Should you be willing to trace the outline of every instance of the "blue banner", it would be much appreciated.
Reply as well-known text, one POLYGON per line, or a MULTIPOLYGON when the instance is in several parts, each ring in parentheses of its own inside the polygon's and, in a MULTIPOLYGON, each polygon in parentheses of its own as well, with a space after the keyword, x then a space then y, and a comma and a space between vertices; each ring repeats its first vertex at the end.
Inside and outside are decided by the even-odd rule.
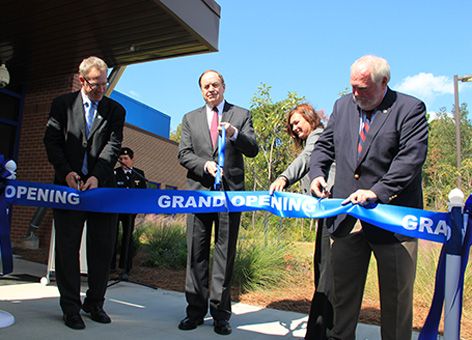
POLYGON ((341 214, 348 214, 387 230, 407 236, 444 243, 450 234, 450 229, 447 223, 447 213, 434 212, 411 208, 379 204, 368 208, 353 204, 341 205, 342 199, 319 199, 295 193, 275 192, 272 196, 266 191, 255 192, 241 191, 222 192, 216 191, 154 190, 104 188, 82 191, 62 186, 20 181, 7 181, 5 192, 6 201, 10 204, 29 206, 39 206, 60 209, 101 212, 120 213, 147 213, 166 214, 224 212, 238 212, 260 210, 264 210, 281 217, 302 218, 322 218, 334 216, 341 214))

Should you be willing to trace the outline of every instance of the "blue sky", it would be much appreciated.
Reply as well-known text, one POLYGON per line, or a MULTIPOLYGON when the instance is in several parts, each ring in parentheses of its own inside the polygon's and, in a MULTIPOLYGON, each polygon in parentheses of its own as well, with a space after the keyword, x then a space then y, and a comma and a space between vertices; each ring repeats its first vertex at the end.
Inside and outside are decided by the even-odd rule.
MULTIPOLYGON (((226 82, 225 98, 230 102, 248 108, 259 84, 265 83, 271 86, 274 101, 285 98, 289 91, 294 91, 303 96, 318 109, 323 109, 329 114, 340 91, 349 86, 349 68, 353 61, 364 54, 375 54, 386 58, 390 62, 392 76, 389 87, 416 96, 425 101, 429 112, 437 112, 442 106, 452 111, 453 101, 453 74, 463 75, 472 74, 472 1, 462 0, 331 1, 302 0, 298 1, 264 0, 216 0, 222 6, 218 52, 144 63, 128 66, 115 89, 171 116, 171 130, 175 130, 185 113, 204 104, 197 82, 199 75, 206 69, 216 69, 222 73, 226 82)), ((472 112, 472 83, 463 83, 459 85, 460 102, 466 102, 472 112)))

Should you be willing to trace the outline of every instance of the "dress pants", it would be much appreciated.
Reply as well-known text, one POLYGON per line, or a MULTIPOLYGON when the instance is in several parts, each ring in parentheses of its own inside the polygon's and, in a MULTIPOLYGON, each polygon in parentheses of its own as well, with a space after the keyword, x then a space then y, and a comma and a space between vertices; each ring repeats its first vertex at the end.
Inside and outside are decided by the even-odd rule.
POLYGON ((305 336, 305 340, 323 340, 327 339, 327 330, 332 329, 334 316, 333 305, 333 287, 332 269, 330 259, 330 234, 326 228, 326 219, 319 219, 316 235, 314 258, 314 267, 315 289, 311 304, 307 326, 307 331, 305 336))
POLYGON ((103 306, 108 279, 111 257, 116 235, 114 223, 116 219, 115 214, 109 214, 54 209, 55 229, 55 266, 57 283, 60 294, 60 306, 65 314, 79 312, 81 307, 80 291, 81 279, 79 253, 84 224, 87 220, 86 246, 88 274, 88 288, 84 302, 91 306, 103 306))
MULTIPOLYGON (((132 267, 132 263, 135 252, 133 236, 134 229, 136 216, 135 214, 118 214, 118 220, 116 224, 116 234, 118 238, 118 234, 119 225, 120 221, 122 226, 121 242, 120 247, 119 268, 124 269, 124 272, 129 273, 132 267)), ((116 268, 116 262, 117 252, 119 241, 117 237, 114 249, 111 264, 111 268, 114 269, 116 268)))
POLYGON ((369 242, 362 230, 343 237, 334 237, 331 252, 331 260, 333 271, 335 297, 334 298, 334 308, 335 312, 334 327, 329 339, 337 339, 348 340, 355 339, 355 332, 359 316, 370 258, 372 251, 377 261, 381 311, 381 334, 382 340, 402 340, 411 339, 412 332, 413 292, 416 268, 418 243, 416 239, 401 242, 382 244, 369 242))
POLYGON ((211 213, 207 214, 196 214, 188 215, 187 222, 187 253, 186 285, 187 315, 190 319, 199 319, 204 317, 208 310, 208 299, 210 299, 210 313, 215 320, 229 320, 231 315, 231 281, 234 264, 241 213, 211 213), (211 281, 211 289, 209 289, 209 261, 212 225, 215 225, 214 243, 215 243, 212 266, 211 281))

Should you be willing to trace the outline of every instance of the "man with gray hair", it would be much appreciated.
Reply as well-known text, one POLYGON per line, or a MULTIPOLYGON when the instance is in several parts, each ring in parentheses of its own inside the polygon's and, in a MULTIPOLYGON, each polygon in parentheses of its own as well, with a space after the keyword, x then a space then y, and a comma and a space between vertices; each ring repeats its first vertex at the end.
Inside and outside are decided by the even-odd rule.
MULTIPOLYGON (((55 169, 55 184, 63 185, 83 191, 99 187, 111 187, 115 185, 113 170, 121 148, 125 111, 120 104, 104 96, 107 88, 107 66, 104 61, 96 57, 90 57, 83 60, 79 67, 79 79, 82 90, 60 96, 53 100, 47 125, 44 141, 49 161, 55 169)), ((82 329, 86 327, 79 313, 81 309, 90 314, 92 320, 101 323, 108 323, 112 321, 103 309, 104 298, 108 280, 109 270, 116 234, 115 230, 116 214, 99 213, 54 209, 55 231, 55 260, 56 276, 64 322, 69 328, 82 329), (80 298, 80 280, 79 251, 85 221, 87 224, 87 247, 88 288, 83 305, 80 298)))
MULTIPOLYGON (((426 160, 428 128, 425 104, 416 98, 391 90, 387 85, 390 79, 390 67, 385 59, 367 54, 352 64, 350 80, 352 93, 342 97, 336 101, 326 129, 320 137, 311 156, 310 168, 311 190, 318 197, 327 197, 326 180, 331 163, 336 161, 336 172, 332 197, 345 199, 343 204, 354 204, 367 205, 377 202, 387 204, 419 208, 423 206, 421 179, 422 166, 426 160)), ((354 340, 370 258, 373 253, 377 261, 381 311, 381 334, 383 340, 390 339, 402 340, 411 339, 413 290, 417 257, 417 240, 384 230, 363 221, 356 226, 357 219, 348 215, 340 215, 327 221, 327 227, 331 233, 331 265, 333 272, 334 298, 334 326, 328 335, 329 339, 354 340)))

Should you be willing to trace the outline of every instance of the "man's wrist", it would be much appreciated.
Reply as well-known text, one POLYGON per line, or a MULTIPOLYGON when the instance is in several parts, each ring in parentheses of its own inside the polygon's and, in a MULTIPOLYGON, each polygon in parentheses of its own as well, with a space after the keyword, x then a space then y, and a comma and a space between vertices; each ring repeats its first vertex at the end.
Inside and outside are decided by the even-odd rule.
POLYGON ((228 139, 230 139, 230 141, 235 141, 237 139, 239 132, 237 128, 236 127, 232 127, 234 128, 234 132, 232 136, 228 139))
POLYGON ((210 162, 211 161, 206 161, 204 165, 204 172, 208 174, 209 173, 208 170, 208 166, 210 162))

